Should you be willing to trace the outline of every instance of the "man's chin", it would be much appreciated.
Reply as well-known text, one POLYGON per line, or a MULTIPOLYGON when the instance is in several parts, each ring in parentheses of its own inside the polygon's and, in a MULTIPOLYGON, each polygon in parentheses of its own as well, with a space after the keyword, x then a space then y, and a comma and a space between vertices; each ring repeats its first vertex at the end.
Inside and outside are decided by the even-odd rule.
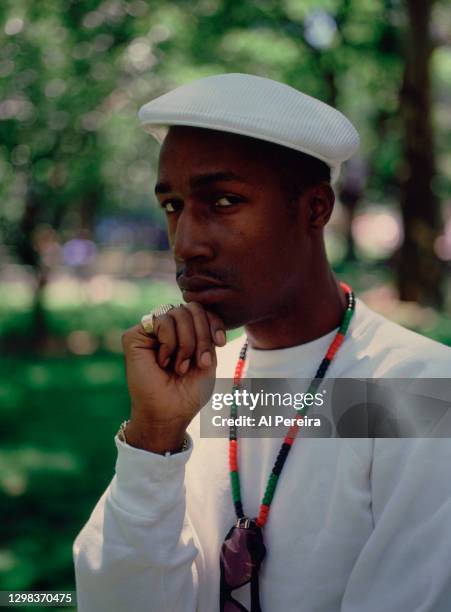
POLYGON ((217 315, 222 321, 227 331, 242 327, 248 322, 249 318, 237 307, 223 304, 211 304, 205 309, 217 315))
POLYGON ((249 306, 252 301, 244 291, 236 287, 227 286, 223 288, 221 287, 200 291, 182 291, 183 298, 186 303, 195 302, 199 304, 207 311, 216 314, 222 321, 227 331, 236 329, 242 327, 255 320, 257 315, 249 306))
POLYGON ((207 311, 214 313, 221 319, 225 326, 226 330, 232 330, 243 326, 250 318, 243 312, 243 308, 237 303, 236 296, 236 292, 232 292, 229 288, 219 288, 208 291, 191 292, 185 291, 182 292, 184 300, 188 303, 191 302, 197 302, 207 311))

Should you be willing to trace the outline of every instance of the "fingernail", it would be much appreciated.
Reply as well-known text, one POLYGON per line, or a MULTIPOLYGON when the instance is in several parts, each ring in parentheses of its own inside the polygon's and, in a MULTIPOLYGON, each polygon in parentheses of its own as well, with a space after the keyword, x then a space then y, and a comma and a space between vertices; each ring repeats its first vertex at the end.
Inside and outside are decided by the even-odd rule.
POLYGON ((162 367, 165 368, 167 367, 170 361, 170 357, 167 357, 164 361, 162 367))
POLYGON ((190 365, 190 361, 188 358, 181 363, 179 367, 179 371, 181 374, 185 374, 188 370, 190 365))
POLYGON ((215 334, 215 340, 218 345, 222 346, 226 344, 226 336, 223 330, 217 330, 215 334))
POLYGON ((200 362, 202 366, 206 367, 210 367, 212 363, 212 358, 210 352, 206 351, 201 356, 200 362))

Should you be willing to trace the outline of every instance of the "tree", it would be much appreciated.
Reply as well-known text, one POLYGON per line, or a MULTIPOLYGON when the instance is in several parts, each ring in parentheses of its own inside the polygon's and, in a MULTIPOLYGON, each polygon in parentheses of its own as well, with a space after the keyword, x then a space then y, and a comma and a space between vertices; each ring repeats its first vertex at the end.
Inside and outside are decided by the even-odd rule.
POLYGON ((401 206, 405 236, 403 244, 398 255, 397 280, 401 299, 437 306, 443 304, 442 283, 445 268, 434 252, 434 242, 438 235, 440 226, 440 214, 439 203, 432 187, 432 182, 436 172, 434 142, 431 124, 431 88, 430 63, 433 47, 431 39, 431 16, 434 0, 406 0, 407 22, 405 37, 405 55, 403 80, 400 95, 400 106, 404 132, 404 149, 403 168, 401 180, 401 206))
MULTIPOLYGON (((42 302, 49 271, 36 237, 41 228, 49 227, 59 233, 67 217, 72 216, 72 230, 83 232, 83 237, 90 237, 100 214, 129 204, 129 200, 118 190, 108 189, 113 181, 120 182, 122 177, 116 171, 114 154, 121 147, 126 151, 125 156, 135 149, 138 139, 123 139, 123 124, 115 114, 117 108, 129 105, 128 114, 135 116, 136 108, 126 93, 126 86, 133 90, 134 81, 139 75, 132 64, 126 62, 129 45, 139 37, 141 28, 148 28, 148 19, 136 20, 132 3, 71 0, 66 3, 51 2, 37 5, 25 0, 19 3, 8 0, 0 5, 0 25, 4 34, 0 40, 0 72, 3 78, 0 107, 0 167, 4 179, 0 183, 1 210, 0 241, 8 245, 21 264, 26 265, 35 276, 32 318, 27 344, 29 348, 41 349, 46 339, 45 315, 42 302), (117 146, 112 146, 110 134, 114 129, 117 146)), ((138 4, 137 8, 144 15, 148 9, 138 4)), ((139 156, 134 151, 130 164, 139 156)), ((136 131, 142 134, 136 121, 136 131)))

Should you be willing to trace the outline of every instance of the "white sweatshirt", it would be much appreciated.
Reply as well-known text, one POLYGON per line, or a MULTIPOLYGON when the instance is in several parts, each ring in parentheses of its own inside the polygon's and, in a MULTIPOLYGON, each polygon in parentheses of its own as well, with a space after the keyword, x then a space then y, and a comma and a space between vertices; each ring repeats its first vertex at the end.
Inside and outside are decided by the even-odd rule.
MULTIPOLYGON (((280 478, 264 533, 267 554, 260 576, 260 595, 263 612, 449 612, 451 608, 451 439, 312 439, 297 437, 280 478)), ((216 612, 219 608, 219 554, 223 539, 235 520, 230 491, 227 439, 199 438, 197 420, 190 429, 192 444, 188 451, 165 457, 131 447, 115 438, 118 454, 115 475, 74 544, 79 612, 216 612)), ((328 377, 370 378, 389 377, 450 377, 451 350, 388 321, 357 300, 356 311, 345 341, 329 369, 328 377)), ((281 350, 261 351, 249 348, 245 377, 312 377, 335 332, 309 343, 281 350)), ((256 516, 281 439, 240 439, 239 467, 244 511, 249 516, 256 516)), ((218 377, 232 377, 242 338, 219 350, 218 377)), ((250 609, 249 585, 233 592, 235 597, 250 609)))

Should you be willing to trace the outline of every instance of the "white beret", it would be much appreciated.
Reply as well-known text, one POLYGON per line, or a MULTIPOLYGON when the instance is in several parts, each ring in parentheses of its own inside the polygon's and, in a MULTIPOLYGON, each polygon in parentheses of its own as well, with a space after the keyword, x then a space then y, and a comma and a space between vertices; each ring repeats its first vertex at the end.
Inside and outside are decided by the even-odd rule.
POLYGON ((145 129, 161 143, 164 139, 170 125, 183 125, 224 131, 267 141, 303 152, 323 161, 332 169, 332 183, 338 178, 341 163, 350 158, 358 149, 359 137, 355 128, 344 115, 332 107, 285 84, 255 75, 232 73, 211 76, 185 84, 148 102, 139 111, 139 118, 145 129))

